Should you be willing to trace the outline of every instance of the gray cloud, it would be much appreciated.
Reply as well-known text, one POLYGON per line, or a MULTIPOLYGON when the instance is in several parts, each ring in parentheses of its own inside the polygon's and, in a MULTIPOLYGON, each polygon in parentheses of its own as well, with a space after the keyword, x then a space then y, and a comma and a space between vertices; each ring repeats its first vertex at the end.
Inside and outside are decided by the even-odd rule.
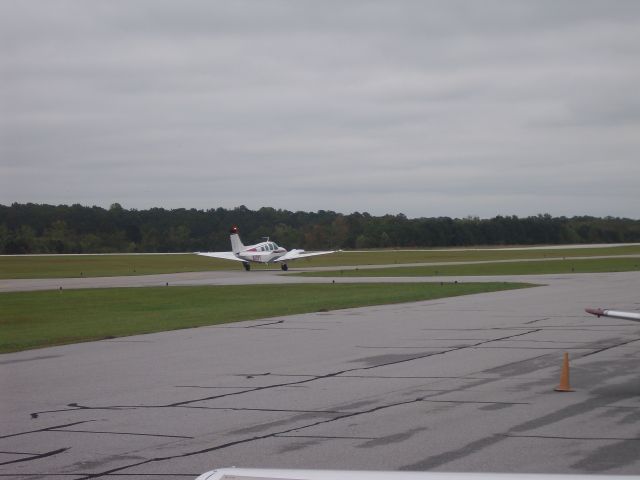
POLYGON ((368 211, 373 214, 404 212, 408 216, 528 214, 547 212, 557 215, 591 214, 638 217, 640 105, 636 93, 640 78, 640 4, 635 1, 376 1, 319 2, 303 1, 231 2, 135 0, 107 2, 81 1, 0 2, 0 203, 25 202, 108 204, 117 201, 127 207, 197 207, 271 206, 293 210, 368 211))

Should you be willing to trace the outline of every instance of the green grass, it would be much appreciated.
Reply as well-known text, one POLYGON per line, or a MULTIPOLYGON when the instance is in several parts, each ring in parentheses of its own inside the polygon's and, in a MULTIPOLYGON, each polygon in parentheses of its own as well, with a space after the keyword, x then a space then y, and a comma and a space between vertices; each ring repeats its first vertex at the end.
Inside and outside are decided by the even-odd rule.
MULTIPOLYGON (((0 279, 37 278, 64 278, 135 275, 217 270, 242 270, 240 262, 223 260, 189 254, 160 255, 102 255, 0 256, 0 279)), ((640 255, 640 245, 629 246, 574 249, 561 248, 546 250, 498 250, 490 248, 470 251, 461 251, 453 249, 439 251, 433 250, 422 250, 418 251, 402 250, 345 251, 327 255, 298 260, 289 264, 292 269, 325 266, 354 266, 417 263, 462 262, 501 260, 584 257, 613 255, 640 255)), ((265 268, 254 264, 253 269, 265 268)))
POLYGON ((381 250, 359 251, 343 251, 335 254, 299 260, 290 264, 291 267, 342 266, 386 265, 412 263, 464 262, 502 260, 535 259, 631 255, 640 255, 640 244, 614 247, 570 248, 557 248, 541 250, 498 250, 494 248, 484 248, 476 250, 458 250, 454 249, 434 250, 381 250))
POLYGON ((525 275, 612 272, 635 271, 640 270, 640 257, 633 257, 629 258, 580 259, 533 261, 454 265, 372 268, 354 270, 350 269, 299 273, 293 275, 320 277, 391 277, 414 276, 472 276, 495 275, 525 275))
POLYGON ((17 278, 66 278, 112 276, 145 275, 167 273, 218 270, 233 268, 241 268, 241 263, 221 260, 190 254, 160 255, 78 255, 12 256, 0 257, 0 279, 17 278))
POLYGON ((0 352, 4 353, 41 347, 139 334, 285 315, 364 306, 415 301, 528 287, 530 284, 489 283, 330 284, 280 285, 134 288, 98 289, 4 293, 0 293, 0 352))

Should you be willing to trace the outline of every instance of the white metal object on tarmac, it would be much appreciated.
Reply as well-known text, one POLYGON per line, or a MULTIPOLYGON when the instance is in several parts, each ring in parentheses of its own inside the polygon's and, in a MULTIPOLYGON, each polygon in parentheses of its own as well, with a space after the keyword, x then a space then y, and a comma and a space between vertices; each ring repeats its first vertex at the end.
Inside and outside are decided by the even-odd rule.
POLYGON ((639 479, 640 476, 557 474, 531 474, 509 473, 468 473, 434 472, 376 471, 336 470, 313 470, 242 468, 221 468, 204 473, 195 480, 570 480, 575 479, 598 480, 616 480, 639 479))
POLYGON ((596 308, 588 308, 584 310, 587 312, 598 317, 603 316, 631 320, 640 322, 640 313, 634 312, 621 311, 608 309, 596 308))

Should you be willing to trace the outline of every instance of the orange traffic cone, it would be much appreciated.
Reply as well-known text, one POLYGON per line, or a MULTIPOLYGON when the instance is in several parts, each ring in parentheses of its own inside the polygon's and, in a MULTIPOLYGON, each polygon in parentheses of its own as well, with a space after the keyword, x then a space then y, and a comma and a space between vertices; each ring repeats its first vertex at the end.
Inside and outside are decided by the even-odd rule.
POLYGON ((569 357, 567 352, 565 352, 564 355, 563 363, 560 380, 560 384, 553 390, 560 392, 573 392, 574 390, 570 388, 569 377, 569 357))

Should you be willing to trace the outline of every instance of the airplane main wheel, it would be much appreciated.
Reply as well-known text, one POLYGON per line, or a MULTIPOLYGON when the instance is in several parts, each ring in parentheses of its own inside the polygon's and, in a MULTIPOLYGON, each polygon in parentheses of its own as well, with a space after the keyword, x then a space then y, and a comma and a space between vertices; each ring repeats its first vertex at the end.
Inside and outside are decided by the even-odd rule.
POLYGON ((288 268, 287 264, 281 264, 281 268, 283 271, 287 271, 288 269, 288 268))
POLYGON ((250 265, 248 262, 244 262, 243 264, 244 268, 246 271, 250 271, 251 266, 250 265))

